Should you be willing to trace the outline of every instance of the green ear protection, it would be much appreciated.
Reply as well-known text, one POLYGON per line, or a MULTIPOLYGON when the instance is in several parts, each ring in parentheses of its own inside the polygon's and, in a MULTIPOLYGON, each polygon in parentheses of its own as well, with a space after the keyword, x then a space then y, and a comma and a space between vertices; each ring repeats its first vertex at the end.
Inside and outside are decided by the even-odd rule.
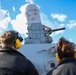
POLYGON ((15 36, 15 44, 14 45, 16 49, 18 49, 22 46, 21 41, 22 43, 23 39, 20 34, 16 31, 11 30, 10 32, 12 32, 15 36))
MULTIPOLYGON (((58 62, 62 62, 61 61, 59 57, 58 53, 56 53, 56 59, 58 62)), ((76 50, 74 50, 74 58, 76 58, 76 50)))

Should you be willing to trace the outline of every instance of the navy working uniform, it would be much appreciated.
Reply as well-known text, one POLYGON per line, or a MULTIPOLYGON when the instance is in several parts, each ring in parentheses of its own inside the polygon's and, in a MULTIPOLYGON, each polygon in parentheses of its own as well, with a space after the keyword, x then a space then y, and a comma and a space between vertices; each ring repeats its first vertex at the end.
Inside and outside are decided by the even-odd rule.
POLYGON ((65 59, 58 64, 58 66, 49 72, 48 71, 47 75, 76 75, 76 59, 74 58, 67 58, 65 59))
POLYGON ((9 47, 4 47, 6 48, 0 48, 0 75, 39 75, 33 64, 32 64, 30 60, 29 60, 19 52, 18 51, 13 49, 9 47))
POLYGON ((47 73, 47 75, 76 75, 76 53, 74 45, 69 41, 62 37, 61 37, 57 44, 57 47, 56 60, 60 63, 56 66, 58 67, 56 67, 52 70, 47 73))
POLYGON ((11 30, 9 31, 7 31, 0 36, 1 47, 0 48, 0 75, 39 75, 36 69, 30 60, 29 60, 23 55, 19 52, 18 53, 17 49, 21 48, 22 44, 20 43, 24 40, 23 39, 18 32, 11 30))

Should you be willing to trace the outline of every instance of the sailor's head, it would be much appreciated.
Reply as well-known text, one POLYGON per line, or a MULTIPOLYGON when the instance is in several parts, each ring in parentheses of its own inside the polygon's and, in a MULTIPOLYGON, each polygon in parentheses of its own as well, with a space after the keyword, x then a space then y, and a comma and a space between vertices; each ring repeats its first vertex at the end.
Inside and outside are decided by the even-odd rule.
POLYGON ((22 38, 18 32, 13 30, 11 30, 4 32, 0 37, 0 42, 2 47, 15 47, 13 48, 17 49, 21 47, 21 43, 23 39, 22 38))
POLYGON ((57 45, 58 49, 57 50, 57 54, 59 58, 59 62, 60 61, 65 58, 74 57, 74 48, 73 44, 69 41, 62 37, 61 37, 58 42, 57 45))

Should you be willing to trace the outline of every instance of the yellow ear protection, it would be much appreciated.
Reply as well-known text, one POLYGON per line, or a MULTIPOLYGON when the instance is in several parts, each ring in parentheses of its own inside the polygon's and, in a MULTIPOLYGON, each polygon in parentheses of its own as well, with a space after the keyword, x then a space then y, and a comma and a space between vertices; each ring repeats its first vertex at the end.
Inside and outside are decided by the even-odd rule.
POLYGON ((74 50, 74 58, 76 58, 76 50, 74 50))
POLYGON ((16 31, 11 30, 10 32, 12 32, 15 36, 15 44, 14 45, 16 49, 18 49, 22 46, 21 41, 22 43, 23 39, 20 34, 16 31))
POLYGON ((61 61, 59 57, 58 52, 56 54, 56 59, 59 63, 61 61))
MULTIPOLYGON (((58 62, 62 62, 61 61, 59 57, 58 53, 56 53, 56 59, 58 62)), ((76 58, 76 50, 74 50, 74 58, 76 58)))
POLYGON ((17 49, 21 48, 22 45, 19 39, 16 39, 15 44, 15 48, 17 49))
POLYGON ((15 34, 15 40, 16 38, 15 43, 15 48, 17 49, 21 48, 22 44, 20 43, 24 40, 23 39, 18 32, 15 32, 16 36, 15 34))

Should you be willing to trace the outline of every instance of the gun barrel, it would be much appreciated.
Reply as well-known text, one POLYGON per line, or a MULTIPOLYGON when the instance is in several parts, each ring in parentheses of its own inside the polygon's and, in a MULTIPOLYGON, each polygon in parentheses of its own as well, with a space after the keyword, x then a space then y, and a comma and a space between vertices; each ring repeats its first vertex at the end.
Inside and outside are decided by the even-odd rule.
POLYGON ((56 31, 63 30, 66 28, 64 27, 65 28, 60 28, 52 30, 52 32, 56 31))

